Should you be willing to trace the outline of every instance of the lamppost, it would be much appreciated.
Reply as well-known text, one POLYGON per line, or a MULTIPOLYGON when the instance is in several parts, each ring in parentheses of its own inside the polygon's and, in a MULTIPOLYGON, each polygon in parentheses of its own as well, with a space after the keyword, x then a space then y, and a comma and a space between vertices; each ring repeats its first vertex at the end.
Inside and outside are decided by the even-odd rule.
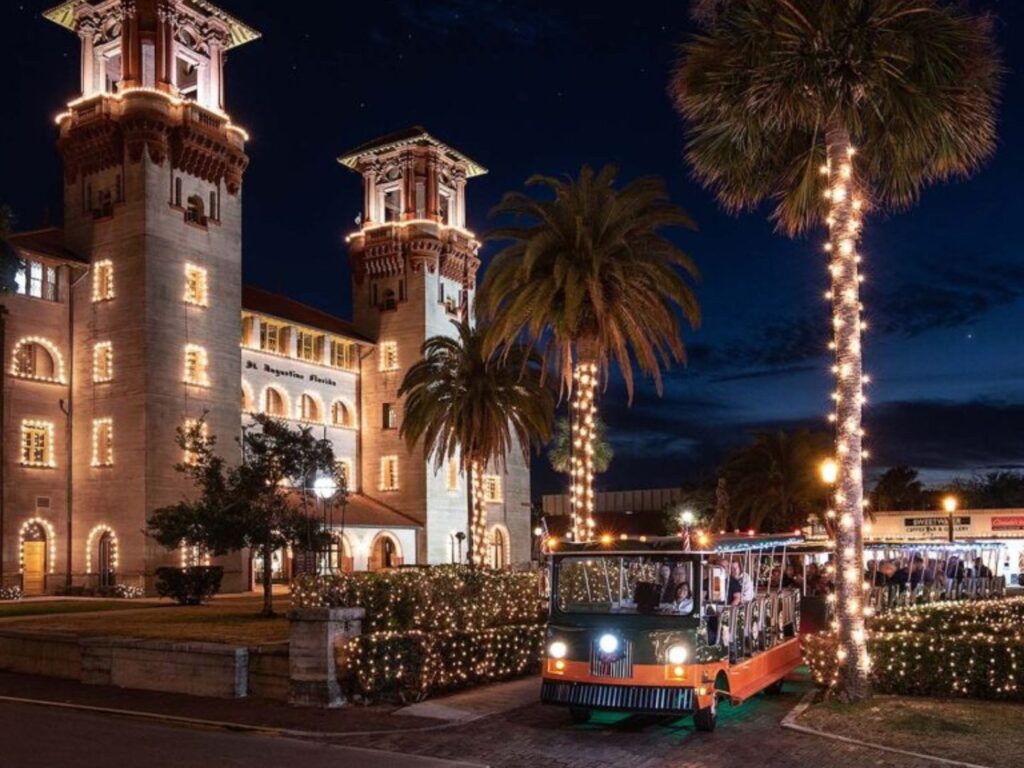
POLYGON ((680 518, 683 540, 683 549, 688 552, 691 548, 691 528, 695 520, 695 516, 692 510, 688 509, 684 509, 680 514, 680 518))
MULTIPOLYGON (((838 464, 834 459, 828 458, 821 463, 819 467, 819 471, 822 481, 831 488, 835 487, 838 477, 838 464)), ((829 506, 826 512, 826 519, 825 524, 826 532, 830 539, 835 538, 832 528, 832 521, 835 517, 835 512, 831 505, 832 499, 830 495, 829 506)))
POLYGON ((947 514, 948 518, 948 538, 951 543, 955 540, 955 532, 954 515, 958 507, 958 501, 956 497, 952 495, 947 495, 943 500, 943 508, 947 514))
POLYGON ((331 570, 331 556, 334 550, 333 527, 333 499, 338 491, 338 485, 332 476, 320 476, 314 482, 313 491, 320 500, 322 506, 321 535, 327 537, 327 546, 326 561, 321 566, 327 571, 331 570), (331 519, 328 521, 328 507, 331 512, 331 519))

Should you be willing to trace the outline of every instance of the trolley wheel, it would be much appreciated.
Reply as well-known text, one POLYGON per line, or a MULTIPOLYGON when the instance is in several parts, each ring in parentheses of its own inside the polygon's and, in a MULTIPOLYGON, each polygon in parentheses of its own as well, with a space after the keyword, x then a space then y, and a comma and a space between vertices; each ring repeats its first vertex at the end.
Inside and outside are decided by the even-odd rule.
POLYGON ((584 707, 570 707, 569 710, 570 717, 573 723, 580 724, 587 723, 591 718, 591 710, 584 707))
POLYGON ((783 693, 784 682, 784 678, 780 678, 780 679, 771 684, 764 689, 764 692, 769 695, 777 695, 783 693))
POLYGON ((717 715, 716 704, 711 704, 713 705, 696 710, 693 715, 693 720, 697 731, 704 732, 714 732, 717 720, 717 715))

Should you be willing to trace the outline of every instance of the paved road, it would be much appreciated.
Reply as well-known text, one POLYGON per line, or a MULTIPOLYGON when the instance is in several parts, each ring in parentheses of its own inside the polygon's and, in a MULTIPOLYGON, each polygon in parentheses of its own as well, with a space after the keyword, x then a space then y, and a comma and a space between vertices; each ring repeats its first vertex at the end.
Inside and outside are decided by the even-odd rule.
POLYGON ((127 718, 29 705, 0 702, 0 766, 7 768, 192 768, 199 766, 214 768, 238 768, 300 766, 304 768, 341 768, 348 766, 363 768, 458 768, 480 764, 413 756, 391 754, 370 749, 306 742, 269 736, 211 730, 188 729, 149 723, 127 718))

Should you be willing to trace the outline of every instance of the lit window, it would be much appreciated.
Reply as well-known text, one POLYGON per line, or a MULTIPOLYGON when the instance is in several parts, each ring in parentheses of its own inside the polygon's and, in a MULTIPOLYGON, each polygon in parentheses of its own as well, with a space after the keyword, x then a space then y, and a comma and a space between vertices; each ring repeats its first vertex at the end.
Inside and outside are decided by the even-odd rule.
POLYGON ((483 480, 484 501, 491 503, 499 503, 503 501, 502 490, 502 481, 500 476, 496 475, 484 475, 483 480))
POLYGON ((207 351, 199 345, 189 344, 185 346, 185 356, 184 379, 186 383, 198 386, 209 386, 207 351))
POLYGON ((265 391, 264 396, 263 409, 265 414, 281 418, 287 417, 287 408, 284 397, 280 391, 273 387, 268 387, 265 391))
POLYGON ((382 406, 382 428, 386 430, 397 429, 397 410, 394 404, 390 403, 384 403, 382 406))
POLYGON ((381 457, 380 472, 380 491, 390 491, 397 490, 399 486, 398 471, 398 457, 394 455, 381 457))
POLYGON ((64 366, 62 357, 53 345, 41 337, 32 336, 23 338, 15 345, 12 365, 10 371, 13 376, 47 382, 64 383, 64 366))
POLYGON ((35 467, 55 467, 53 451, 54 435, 54 426, 52 422, 29 420, 23 420, 21 426, 21 465, 35 467))
POLYGON ((260 325, 260 349, 267 352, 278 353, 282 351, 280 347, 283 342, 282 326, 262 321, 260 325))
POLYGON ((399 366, 398 357, 398 349, 397 342, 391 341, 381 342, 379 351, 380 363, 379 367, 381 371, 393 371, 398 370, 399 366))
MULTIPOLYGON (((186 465, 191 465, 195 463, 197 458, 195 452, 185 448, 183 460, 186 465)), ((187 436, 199 424, 199 420, 190 418, 185 421, 183 428, 187 436)), ((205 440, 208 436, 208 423, 202 422, 199 432, 201 439, 205 440)))
POLYGON ((453 458, 450 458, 447 463, 446 486, 447 490, 452 491, 457 491, 459 488, 459 465, 457 459, 453 458))
POLYGON ((93 420, 92 445, 92 457, 91 466, 96 467, 108 467, 113 465, 113 426, 111 418, 99 418, 93 420))
POLYGON ((332 404, 331 411, 331 421, 334 426, 339 426, 350 427, 354 426, 354 420, 352 411, 345 402, 338 400, 332 404))
POLYGON ((320 403, 311 394, 302 394, 300 400, 299 418, 304 421, 311 422, 322 422, 320 403))
POLYGON ((337 469, 338 481, 343 489, 347 490, 351 490, 352 479, 353 475, 352 470, 352 464, 348 459, 343 459, 338 461, 336 465, 337 469))
POLYGON ((330 349, 330 364, 336 368, 351 369, 355 368, 355 345, 350 343, 332 339, 330 349))
POLYGON ((114 279, 112 262, 108 260, 104 260, 93 263, 93 281, 92 285, 93 289, 92 296, 94 302, 104 301, 109 300, 114 298, 114 279))
POLYGON ((185 264, 185 288, 184 301, 190 304, 203 307, 208 306, 207 283, 207 270, 203 268, 190 263, 185 264))
POLYGON ((111 381, 113 378, 113 357, 112 342, 107 341, 97 343, 94 347, 93 374, 94 383, 102 383, 111 381))
POLYGON ((24 260, 16 270, 14 279, 15 285, 14 293, 52 301, 58 301, 57 272, 55 268, 43 264, 37 261, 24 260))
POLYGON ((320 351, 321 347, 320 337, 305 331, 299 331, 297 337, 297 355, 300 359, 317 362, 321 359, 320 351))

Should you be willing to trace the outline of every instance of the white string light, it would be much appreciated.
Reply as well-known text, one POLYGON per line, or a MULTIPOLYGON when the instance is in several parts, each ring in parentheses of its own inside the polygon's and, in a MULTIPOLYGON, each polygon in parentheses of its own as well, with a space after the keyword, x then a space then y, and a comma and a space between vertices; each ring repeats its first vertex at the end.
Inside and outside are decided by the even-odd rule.
POLYGON ((593 483, 594 477, 593 462, 596 416, 595 395, 597 383, 597 365, 591 362, 578 364, 574 371, 576 395, 573 401, 573 408, 571 432, 570 492, 572 511, 572 527, 575 541, 585 541, 592 538, 595 525, 593 514, 595 509, 593 483))

